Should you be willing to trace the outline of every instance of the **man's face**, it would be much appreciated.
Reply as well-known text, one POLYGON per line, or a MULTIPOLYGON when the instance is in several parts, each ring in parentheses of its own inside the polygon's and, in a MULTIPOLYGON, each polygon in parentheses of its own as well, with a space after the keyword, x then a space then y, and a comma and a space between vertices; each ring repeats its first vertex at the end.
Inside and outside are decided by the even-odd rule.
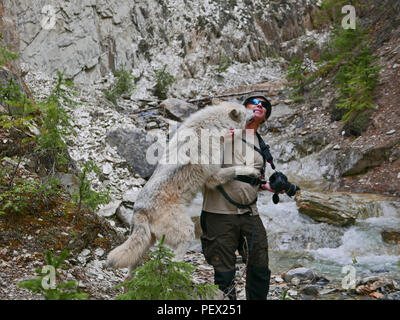
POLYGON ((254 116, 254 120, 260 123, 264 122, 266 119, 266 117, 267 109, 265 108, 261 105, 261 101, 267 101, 263 98, 261 97, 257 98, 253 98, 246 104, 246 108, 252 110, 253 110, 254 116))

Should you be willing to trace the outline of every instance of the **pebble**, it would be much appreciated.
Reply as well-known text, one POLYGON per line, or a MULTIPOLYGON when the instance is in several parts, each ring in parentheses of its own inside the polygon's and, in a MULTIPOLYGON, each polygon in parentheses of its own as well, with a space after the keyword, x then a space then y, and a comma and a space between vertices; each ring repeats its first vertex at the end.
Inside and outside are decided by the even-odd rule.
POLYGON ((312 296, 317 296, 319 293, 318 287, 314 285, 309 285, 305 287, 304 287, 302 291, 303 291, 304 294, 312 296))
POLYGON ((102 170, 103 174, 108 175, 113 171, 113 166, 109 163, 108 162, 104 164, 102 170))
POLYGON ((84 256, 88 256, 90 254, 90 250, 88 249, 84 249, 83 251, 82 249, 81 255, 84 256))
POLYGON ((297 296, 298 292, 294 290, 288 290, 287 293, 288 294, 291 296, 297 296))
POLYGON ((386 135, 391 135, 395 133, 397 131, 393 129, 394 130, 391 130, 387 132, 386 131, 386 135))
POLYGON ((99 248, 95 250, 95 255, 100 257, 104 255, 104 250, 101 248, 99 248))

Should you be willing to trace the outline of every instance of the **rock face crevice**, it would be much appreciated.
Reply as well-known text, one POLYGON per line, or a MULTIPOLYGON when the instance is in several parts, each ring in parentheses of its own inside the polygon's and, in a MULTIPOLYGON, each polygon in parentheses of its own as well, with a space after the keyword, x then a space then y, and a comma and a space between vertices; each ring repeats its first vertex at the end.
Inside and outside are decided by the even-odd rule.
POLYGON ((11 20, 14 26, 5 28, 19 37, 13 39, 14 47, 21 57, 21 61, 48 74, 54 74, 57 70, 64 71, 66 77, 73 79, 77 82, 92 83, 109 72, 119 68, 137 69, 137 73, 148 73, 167 64, 169 72, 178 79, 188 77, 199 77, 205 74, 212 65, 218 65, 223 61, 247 63, 264 59, 270 54, 281 55, 288 48, 280 46, 282 42, 296 38, 313 28, 313 14, 318 10, 314 0, 267 2, 259 0, 255 1, 237 0, 224 2, 212 0, 193 2, 177 0, 169 1, 141 0, 137 1, 115 0, 52 1, 56 20, 55 26, 50 29, 43 28, 44 15, 41 9, 49 3, 44 0, 30 1, 3 0, 4 16, 11 20))

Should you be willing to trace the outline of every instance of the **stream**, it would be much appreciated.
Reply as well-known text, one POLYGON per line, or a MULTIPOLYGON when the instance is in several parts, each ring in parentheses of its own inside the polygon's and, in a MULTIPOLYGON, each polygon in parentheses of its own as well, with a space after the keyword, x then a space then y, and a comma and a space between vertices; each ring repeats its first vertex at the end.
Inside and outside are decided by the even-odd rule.
MULTIPOLYGON (((341 227, 315 221, 307 216, 298 212, 295 201, 286 195, 280 195, 280 202, 276 206, 272 201, 272 193, 263 192, 259 194, 258 206, 260 215, 268 234, 270 267, 272 274, 280 274, 287 271, 292 267, 299 264, 312 270, 331 281, 341 281, 345 275, 342 271, 343 266, 351 265, 355 268, 357 279, 375 275, 383 276, 394 279, 400 279, 400 246, 383 242, 381 232, 386 228, 400 228, 400 212, 388 205, 382 216, 356 220, 355 224, 349 227, 341 227)), ((202 195, 198 194, 189 209, 193 216, 201 212, 202 195)))

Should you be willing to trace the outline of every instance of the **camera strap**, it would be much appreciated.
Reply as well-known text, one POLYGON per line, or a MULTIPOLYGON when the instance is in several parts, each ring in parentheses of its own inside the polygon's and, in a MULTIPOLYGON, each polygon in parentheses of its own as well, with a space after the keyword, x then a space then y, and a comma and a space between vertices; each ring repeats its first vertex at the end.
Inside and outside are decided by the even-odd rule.
POLYGON ((273 162, 273 158, 269 150, 270 146, 266 144, 258 132, 256 130, 256 136, 257 136, 260 148, 250 143, 245 139, 241 137, 241 140, 250 146, 255 150, 262 156, 263 160, 263 167, 261 171, 262 176, 264 176, 266 162, 270 163, 272 169, 275 169, 275 166, 273 162))
POLYGON ((215 188, 217 188, 228 202, 241 209, 246 209, 250 210, 251 214, 253 213, 251 206, 252 205, 256 203, 257 199, 257 197, 251 202, 248 204, 242 204, 237 202, 230 198, 221 185, 219 185, 215 188))
MULTIPOLYGON (((257 138, 258 138, 261 149, 254 145, 248 142, 242 137, 241 140, 252 147, 258 152, 260 153, 263 159, 263 166, 260 172, 263 178, 265 171, 265 164, 269 159, 263 150, 267 149, 269 156, 269 146, 265 144, 260 135, 256 131, 257 138)), ((257 197, 252 201, 248 204, 242 204, 237 202, 230 198, 221 185, 218 185, 215 189, 219 190, 224 197, 228 202, 241 209, 246 209, 250 210, 251 215, 253 213, 251 207, 251 206, 257 202, 257 197)), ((258 178, 253 177, 244 175, 238 175, 233 178, 236 180, 247 183, 251 185, 259 185, 264 181, 258 178)), ((272 163, 272 157, 270 158, 272 163)))

